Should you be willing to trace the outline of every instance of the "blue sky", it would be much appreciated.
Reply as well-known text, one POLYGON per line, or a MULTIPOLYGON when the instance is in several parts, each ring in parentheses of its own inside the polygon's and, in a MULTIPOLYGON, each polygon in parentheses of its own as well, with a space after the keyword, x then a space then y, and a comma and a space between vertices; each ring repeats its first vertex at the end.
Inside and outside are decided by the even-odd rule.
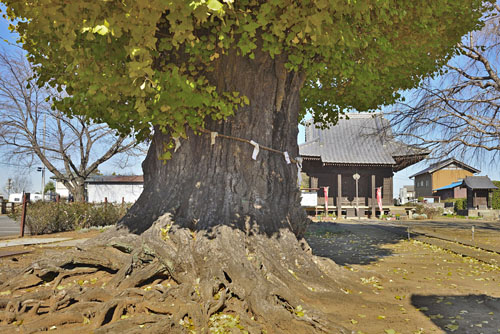
MULTIPOLYGON (((7 182, 7 179, 19 173, 27 175, 31 180, 33 186, 37 186, 33 190, 41 187, 41 177, 41 173, 36 171, 36 168, 27 168, 16 163, 16 161, 9 160, 0 152, 0 193, 4 193, 4 188, 7 182)), ((11 33, 8 29, 9 22, 2 17, 0 17, 0 48, 7 51, 15 49, 17 47, 10 45, 15 43, 17 36, 11 33)), ((4 9, 4 6, 0 4, 0 9, 4 9)))
MULTIPOLYGON (((0 152, 0 194, 6 194, 4 189, 7 182, 8 178, 13 178, 16 174, 21 174, 27 177, 31 182, 31 188, 26 190, 34 192, 40 191, 42 184, 41 180, 42 180, 41 172, 38 172, 36 166, 30 168, 24 165, 19 165, 14 159, 10 159, 0 152)), ((0 17, 0 49, 4 50, 8 52, 18 49, 15 45, 17 35, 10 32, 8 28, 9 22, 2 17, 0 17)), ((46 178, 46 182, 51 174, 47 172, 46 178)), ((0 9, 6 8, 2 5, 0 5, 0 9)))
MULTIPOLYGON (((5 158, 0 158, 0 192, 1 194, 8 178, 18 173, 26 174, 32 183, 32 189, 29 191, 40 191, 41 187, 41 173, 36 170, 37 165, 31 168, 17 165, 15 161, 9 161, 5 158)), ((404 170, 399 172, 394 175, 394 196, 399 195, 399 189, 404 185, 408 185, 413 184, 413 180, 407 178, 411 175, 427 167, 429 163, 428 161, 423 161, 404 170)), ((8 51, 17 48, 14 44, 17 37, 8 30, 8 23, 4 18, 0 17, 0 48, 8 51), (5 38, 8 42, 4 41, 5 38)), ((484 161, 464 162, 471 165, 476 168, 481 170, 480 175, 487 175, 494 180, 500 180, 500 169, 489 160, 486 155, 484 161)), ((138 174, 142 173, 139 161, 135 166, 131 167, 126 170, 118 170, 122 174, 138 174)), ((105 163, 100 170, 105 173, 113 173, 117 168, 111 163, 105 163)), ((299 143, 304 142, 304 131, 301 125, 299 128, 299 143)), ((48 173, 46 179, 47 180, 51 173, 48 173)), ((1 4, 0 8, 5 8, 1 4)))

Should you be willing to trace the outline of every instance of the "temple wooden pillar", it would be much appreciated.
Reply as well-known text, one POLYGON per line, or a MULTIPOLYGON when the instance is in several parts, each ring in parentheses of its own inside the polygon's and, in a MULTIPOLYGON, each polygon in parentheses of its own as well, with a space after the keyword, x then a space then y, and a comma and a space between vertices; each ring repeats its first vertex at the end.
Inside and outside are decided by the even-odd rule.
POLYGON ((341 219, 342 215, 341 201, 342 189, 342 177, 340 173, 337 176, 337 219, 341 219))
POLYGON ((310 184, 310 188, 318 188, 318 178, 316 177, 310 176, 309 182, 310 184))

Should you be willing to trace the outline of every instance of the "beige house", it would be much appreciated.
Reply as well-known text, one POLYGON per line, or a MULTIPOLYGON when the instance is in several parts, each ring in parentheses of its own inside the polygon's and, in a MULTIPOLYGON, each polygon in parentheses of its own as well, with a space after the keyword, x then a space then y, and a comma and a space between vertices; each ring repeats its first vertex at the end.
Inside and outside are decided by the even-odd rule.
POLYGON ((434 190, 447 186, 480 172, 479 170, 467 165, 464 163, 453 158, 433 164, 427 168, 409 177, 414 178, 415 192, 416 198, 421 197, 434 196, 434 190))

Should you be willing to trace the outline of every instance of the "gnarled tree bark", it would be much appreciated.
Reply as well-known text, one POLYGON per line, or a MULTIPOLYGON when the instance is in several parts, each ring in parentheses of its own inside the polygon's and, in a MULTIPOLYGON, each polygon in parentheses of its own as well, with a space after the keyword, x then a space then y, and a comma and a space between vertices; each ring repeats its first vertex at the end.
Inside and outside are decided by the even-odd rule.
MULTIPOLYGON (((297 186, 297 166, 286 162, 284 156, 277 153, 261 150, 256 161, 252 160, 253 146, 235 140, 216 138, 215 144, 211 146, 211 137, 205 134, 197 135, 190 131, 187 140, 180 139, 181 145, 169 161, 161 161, 160 157, 171 138, 157 130, 147 157, 143 164, 145 181, 143 193, 122 224, 137 234, 147 229, 156 218, 167 212, 171 213, 176 224, 195 230, 206 230, 221 225, 228 225, 241 230, 253 229, 259 233, 270 235, 284 228, 291 229, 298 237, 303 234, 305 227, 305 214, 299 204, 300 198, 297 186)), ((305 78, 299 73, 286 71, 283 61, 279 58, 274 59, 264 54, 257 54, 254 60, 238 56, 234 53, 220 59, 212 79, 220 91, 237 91, 248 97, 251 102, 249 106, 242 108, 232 117, 224 121, 207 121, 206 128, 218 133, 254 141, 262 145, 286 152, 292 157, 299 155, 297 144, 300 90, 305 78)))

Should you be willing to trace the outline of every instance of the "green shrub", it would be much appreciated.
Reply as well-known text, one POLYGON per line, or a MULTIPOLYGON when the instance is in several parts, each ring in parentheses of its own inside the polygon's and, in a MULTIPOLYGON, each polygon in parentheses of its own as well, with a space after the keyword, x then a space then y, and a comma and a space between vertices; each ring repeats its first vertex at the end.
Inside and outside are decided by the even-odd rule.
POLYGON ((459 199, 455 199, 454 204, 454 211, 457 212, 459 211, 457 210, 466 210, 467 208, 467 198, 457 198, 459 199))
POLYGON ((498 189, 495 189, 492 194, 492 209, 500 210, 500 181, 492 181, 494 184, 498 189))
POLYGON ((466 210, 467 208, 467 198, 449 198, 445 200, 442 202, 447 203, 453 203, 454 211, 456 214, 458 211, 459 210, 466 210))
POLYGON ((433 207, 422 205, 417 205, 415 209, 415 213, 419 215, 425 214, 427 218, 431 219, 437 216, 443 215, 444 210, 440 207, 433 207))
MULTIPOLYGON (((116 224, 126 212, 128 207, 119 205, 107 204, 95 204, 78 202, 70 203, 39 202, 29 204, 26 217, 26 224, 32 235, 61 232, 93 227, 103 226, 116 224)), ((20 220, 21 211, 15 213, 15 219, 20 220)))
POLYGON ((426 214, 429 219, 430 219, 434 218, 438 216, 442 216, 444 211, 443 208, 439 207, 424 207, 424 214, 426 214))

